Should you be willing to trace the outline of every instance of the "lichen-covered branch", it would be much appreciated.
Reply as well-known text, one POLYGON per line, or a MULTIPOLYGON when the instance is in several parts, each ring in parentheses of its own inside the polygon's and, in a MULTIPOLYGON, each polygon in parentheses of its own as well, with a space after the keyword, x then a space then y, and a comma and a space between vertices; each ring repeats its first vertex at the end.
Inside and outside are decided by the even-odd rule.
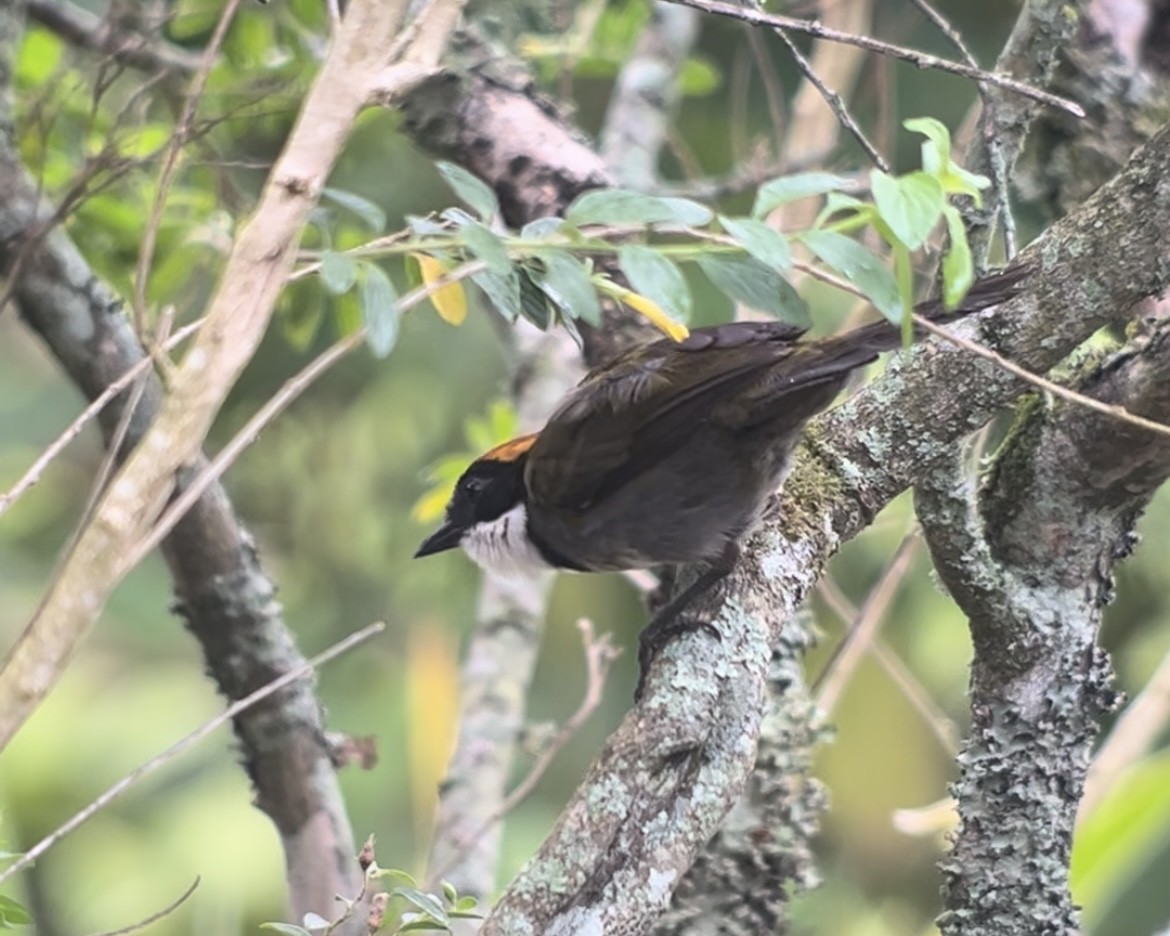
MULTIPOLYGON (((1102 612, 1112 595, 1114 565, 1133 549, 1135 522, 1157 487, 1170 477, 1170 441, 1062 400, 1049 404, 1037 397, 1021 408, 1014 430, 998 453, 977 503, 966 484, 920 488, 919 507, 939 573, 969 616, 975 648, 971 685, 972 733, 962 757, 957 792, 962 822, 952 853, 944 863, 947 909, 939 924, 944 934, 972 936, 1075 933, 1079 927, 1068 889, 1068 862, 1074 825, 1099 716, 1116 704, 1108 661, 1095 642, 1102 612)), ((1170 420, 1170 320, 1149 318, 1122 350, 1080 361, 1070 382, 1088 395, 1164 423, 1170 420)))

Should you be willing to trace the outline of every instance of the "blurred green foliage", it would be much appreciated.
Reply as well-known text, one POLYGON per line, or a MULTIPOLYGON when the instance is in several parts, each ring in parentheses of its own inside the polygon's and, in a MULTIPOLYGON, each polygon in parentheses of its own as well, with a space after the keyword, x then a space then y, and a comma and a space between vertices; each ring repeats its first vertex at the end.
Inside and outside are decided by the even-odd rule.
MULTIPOLYGON (((368 773, 349 768, 341 777, 357 836, 377 832, 381 865, 423 870, 436 791, 453 738, 460 644, 472 620, 477 574, 461 555, 409 560, 462 452, 513 430, 505 413, 484 402, 506 396, 508 351, 498 322, 475 310, 457 330, 425 311, 404 315, 387 361, 360 352, 326 375, 268 430, 225 479, 236 506, 255 534, 303 650, 312 653, 375 618, 391 623, 386 636, 325 668, 318 681, 332 729, 377 736, 381 762, 368 773)), ((153 933, 248 933, 282 914, 283 869, 277 836, 258 812, 226 731, 146 782, 58 845, 10 893, 35 911, 39 935, 69 936, 121 926, 158 910, 200 876, 201 887, 153 933)), ((58 688, 0 760, 0 848, 16 852, 36 841, 128 771, 222 709, 192 642, 167 609, 170 589, 163 564, 153 557, 125 581, 58 688)), ((880 666, 868 659, 852 679, 836 711, 836 737, 820 751, 818 770, 833 794, 820 843, 826 886, 796 903, 803 930, 840 936, 911 936, 928 933, 939 905, 937 872, 945 825, 926 816, 924 834, 913 838, 894 828, 893 811, 924 807, 944 797, 954 759, 880 666)), ((181 322, 200 314, 230 242, 293 118, 326 30, 325 5, 309 0, 243 5, 209 89, 166 207, 146 293, 151 309, 173 306, 181 322)), ((77 200, 65 226, 97 271, 128 298, 177 103, 165 86, 140 96, 138 75, 114 77, 95 98, 101 64, 34 26, 27 31, 16 71, 21 152, 51 200, 77 200)), ((1074 884, 1090 934, 1148 936, 1170 919, 1170 797, 1165 750, 1147 758, 1084 825, 1074 856, 1074 884)), ((0 645, 9 645, 34 607, 85 497, 101 453, 92 426, 0 521, 0 645)), ((6 489, 80 409, 77 396, 36 342, 12 314, 0 315, 0 489, 6 489)), ((890 610, 882 638, 962 732, 969 642, 962 618, 931 580, 927 557, 919 553, 890 610)), ((531 702, 533 721, 563 719, 575 708, 585 685, 574 618, 586 614, 630 648, 645 617, 629 587, 619 578, 564 576, 557 584, 531 702)), ((1162 495, 1142 523, 1144 542, 1122 572, 1105 635, 1125 691, 1139 691, 1170 644, 1170 499, 1162 495)), ((311 356, 360 320, 361 309, 311 277, 287 289, 280 321, 233 393, 208 444, 214 450, 311 356)), ((385 213, 387 231, 452 204, 437 168, 401 135, 393 115, 370 113, 364 115, 331 183, 385 213)), ((742 29, 712 21, 694 54, 676 137, 702 171, 716 176, 732 169, 733 63, 749 54, 742 29)), ((628 652, 616 668, 603 706, 506 826, 503 882, 536 846, 603 739, 629 706, 635 668, 628 652)), ((530 48, 551 89, 570 88, 585 130, 596 131, 613 76, 646 14, 642 2, 625 0, 601 18, 596 44, 570 35, 576 71, 566 86, 557 44, 542 36, 530 48)), ((954 128, 976 95, 959 79, 873 58, 854 109, 866 125, 927 114, 954 128)), ((831 575, 850 600, 861 604, 912 521, 905 497, 835 559, 831 575)), ((1004 0, 978 7, 953 0, 941 6, 986 62, 1006 35, 1015 8, 1004 0)), ((342 194, 306 235, 305 248, 345 250, 368 237, 372 214, 342 194)), ((878 6, 883 35, 944 55, 948 48, 903 5, 887 0, 878 6)), ((167 35, 194 48, 206 40, 221 0, 179 0, 167 35)), ((817 674, 842 627, 823 601, 812 602, 826 636, 807 664, 817 674)), ((749 135, 767 135, 769 118, 756 74, 744 109, 749 135)), ((918 167, 918 138, 893 132, 899 171, 918 167)), ((840 302, 814 286, 806 291, 820 321, 845 314, 840 302)), ((725 300, 694 282, 697 320, 708 320, 725 300)), ((798 78, 782 48, 763 36, 784 88, 798 78)), ((864 166, 847 141, 827 169, 864 166)), ((718 206, 731 215, 748 213, 749 195, 718 206)), ((663 158, 668 175, 684 175, 677 150, 663 158)), ((388 277, 404 285, 407 272, 391 262, 388 277)))

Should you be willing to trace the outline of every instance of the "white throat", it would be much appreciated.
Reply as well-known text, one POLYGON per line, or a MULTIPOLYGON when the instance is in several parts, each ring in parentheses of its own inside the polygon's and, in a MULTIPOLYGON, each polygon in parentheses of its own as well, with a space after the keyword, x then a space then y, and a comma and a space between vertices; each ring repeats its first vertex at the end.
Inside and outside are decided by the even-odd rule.
POLYGON ((522 503, 492 521, 477 524, 465 533, 460 544, 469 557, 484 569, 504 578, 528 578, 552 568, 541 556, 538 550, 528 537, 526 508, 522 503))

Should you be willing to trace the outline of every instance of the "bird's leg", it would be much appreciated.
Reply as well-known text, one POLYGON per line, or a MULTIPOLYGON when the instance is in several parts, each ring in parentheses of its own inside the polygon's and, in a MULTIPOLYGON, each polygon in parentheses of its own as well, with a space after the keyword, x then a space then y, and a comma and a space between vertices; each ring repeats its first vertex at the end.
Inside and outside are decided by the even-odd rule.
POLYGON ((654 615, 639 637, 639 678, 635 693, 635 702, 641 699, 651 663, 661 649, 677 636, 696 630, 705 630, 717 639, 722 639, 718 629, 709 621, 682 613, 689 604, 724 578, 730 573, 739 557, 739 547, 734 541, 729 543, 721 556, 681 593, 672 599, 654 615))

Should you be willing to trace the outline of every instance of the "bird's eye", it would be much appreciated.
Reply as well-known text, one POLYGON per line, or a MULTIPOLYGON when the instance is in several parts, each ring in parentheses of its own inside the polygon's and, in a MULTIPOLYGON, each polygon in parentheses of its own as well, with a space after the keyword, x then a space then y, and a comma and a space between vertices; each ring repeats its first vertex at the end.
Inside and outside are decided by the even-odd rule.
POLYGON ((473 477, 466 480, 464 487, 467 494, 474 496, 479 494, 484 485, 483 479, 477 477, 473 477))

